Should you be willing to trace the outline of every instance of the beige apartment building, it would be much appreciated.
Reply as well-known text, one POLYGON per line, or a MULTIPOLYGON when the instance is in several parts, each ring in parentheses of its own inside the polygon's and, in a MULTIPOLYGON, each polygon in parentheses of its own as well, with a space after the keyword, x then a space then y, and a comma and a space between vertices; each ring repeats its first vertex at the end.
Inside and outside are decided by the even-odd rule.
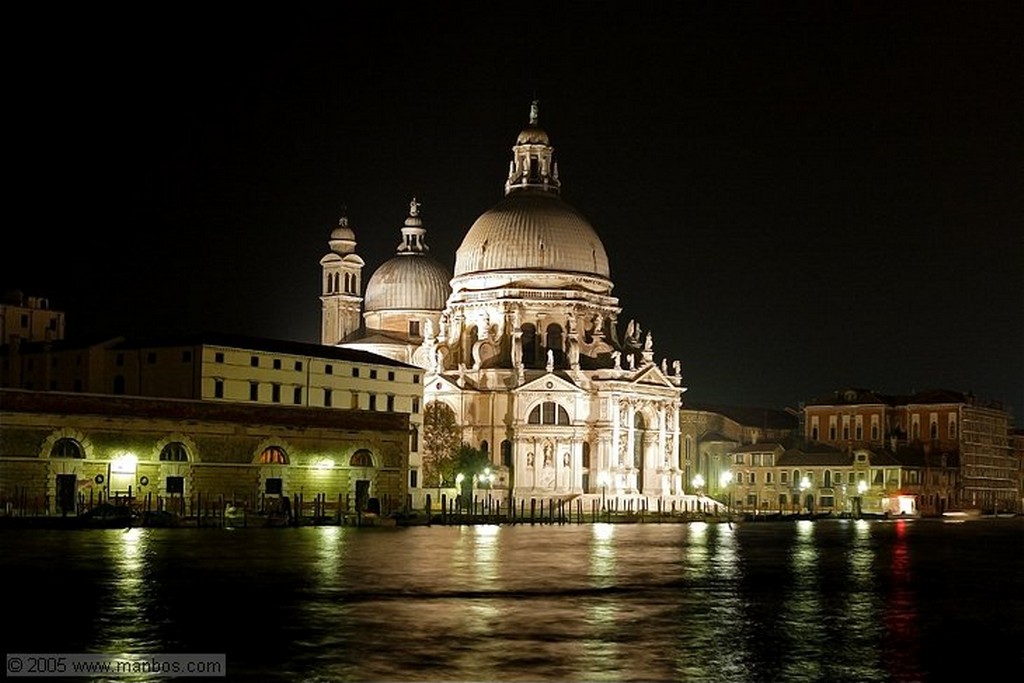
MULTIPOLYGON (((0 386, 67 396, 79 394, 100 397, 139 397, 202 402, 216 406, 230 404, 251 411, 272 407, 287 411, 280 415, 303 415, 318 424, 326 421, 339 431, 361 423, 360 413, 389 414, 404 422, 402 442, 396 457, 402 462, 403 490, 410 493, 413 505, 423 505, 419 469, 419 439, 422 422, 423 371, 418 367, 356 349, 334 348, 316 344, 227 335, 206 334, 148 340, 114 339, 94 345, 77 345, 64 342, 18 342, 5 346, 0 357, 0 386)), ((0 449, 0 457, 12 455, 0 449)))

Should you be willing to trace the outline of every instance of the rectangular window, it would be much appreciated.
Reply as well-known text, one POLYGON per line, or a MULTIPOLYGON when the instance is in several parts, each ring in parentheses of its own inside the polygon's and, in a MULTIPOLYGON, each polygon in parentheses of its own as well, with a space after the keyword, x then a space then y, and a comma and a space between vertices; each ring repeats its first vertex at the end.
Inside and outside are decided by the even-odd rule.
POLYGON ((783 484, 787 484, 788 482, 788 472, 784 472, 786 471, 780 473, 780 483, 783 484))
POLYGON ((334 374, 333 373, 333 366, 330 364, 326 364, 324 370, 325 374, 330 375, 334 374))
POLYGON ((772 484, 773 482, 773 472, 769 471, 765 472, 765 483, 768 484, 772 484))
POLYGON ((275 403, 279 403, 281 399, 281 388, 279 384, 272 384, 272 395, 271 400, 275 403))
POLYGON ((356 392, 352 392, 350 396, 350 409, 359 409, 359 394, 356 392))
POLYGON ((295 361, 294 366, 295 370, 298 371, 302 371, 303 367, 303 365, 302 361, 295 361))
POLYGON ((165 481, 166 491, 167 494, 184 494, 184 476, 167 476, 165 481))
POLYGON ((741 465, 745 464, 745 455, 743 454, 735 454, 734 459, 734 464, 741 465))
POLYGON ((358 367, 353 367, 352 370, 352 377, 356 378, 360 377, 360 368, 358 367))
POLYGON ((752 485, 756 484, 756 474, 755 472, 751 472, 749 473, 748 474, 748 483, 752 485))
POLYGON ((386 400, 386 408, 387 412, 394 412, 395 408, 395 396, 388 394, 386 400))
POLYGON ((412 399, 412 414, 418 414, 420 409, 420 400, 417 396, 412 399))
POLYGON ((420 382, 420 376, 417 374, 413 374, 413 383, 415 384, 419 384, 420 382))
POLYGON ((851 471, 849 473, 848 471, 847 481, 849 485, 854 485, 855 483, 855 473, 851 471))
POLYGON ((409 320, 409 335, 412 337, 416 337, 420 336, 420 322, 417 320, 409 320))
POLYGON ((375 369, 371 369, 369 375, 370 379, 377 379, 378 375, 378 371, 375 369))
POLYGON ((216 363, 224 363, 225 357, 223 352, 216 352, 215 355, 215 359, 214 359, 216 363))
POLYGON ((214 379, 214 398, 224 398, 224 381, 221 379, 214 379))
POLYGON ((387 377, 388 381, 394 381, 395 379, 395 373, 392 371, 388 371, 387 377))
POLYGON ((377 410, 377 394, 369 394, 369 410, 373 411, 377 410))
POLYGON ((294 387, 293 396, 293 400, 294 404, 298 405, 302 405, 302 387, 294 387))
POLYGON ((267 478, 265 481, 265 493, 271 495, 281 495, 283 491, 283 483, 281 478, 267 478))
POLYGON ((250 401, 258 401, 259 397, 259 382, 250 382, 250 401))
POLYGON ((418 470, 412 469, 410 472, 410 482, 409 484, 410 488, 417 488, 418 484, 418 470))
POLYGON ((281 359, 277 358, 273 359, 273 369, 281 369, 282 365, 281 359))
POLYGON ((251 368, 252 367, 259 367, 259 357, 257 356, 251 356, 250 361, 251 368))
POLYGON ((410 451, 416 453, 419 449, 419 431, 414 425, 411 429, 410 444, 410 451))

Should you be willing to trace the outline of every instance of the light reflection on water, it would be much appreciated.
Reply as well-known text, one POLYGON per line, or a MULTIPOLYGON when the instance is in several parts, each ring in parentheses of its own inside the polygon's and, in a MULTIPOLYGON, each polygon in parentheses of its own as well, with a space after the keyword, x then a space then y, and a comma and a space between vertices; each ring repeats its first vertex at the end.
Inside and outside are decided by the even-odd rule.
POLYGON ((222 530, 143 529, 85 532, 0 532, 0 570, 24 601, 8 652, 226 652, 230 680, 288 681, 458 680, 909 681, 939 678, 952 619, 961 633, 984 630, 1004 659, 1024 662, 1023 520, 958 525, 902 520, 897 522, 827 521, 786 523, 424 527, 404 529, 323 528, 222 530))

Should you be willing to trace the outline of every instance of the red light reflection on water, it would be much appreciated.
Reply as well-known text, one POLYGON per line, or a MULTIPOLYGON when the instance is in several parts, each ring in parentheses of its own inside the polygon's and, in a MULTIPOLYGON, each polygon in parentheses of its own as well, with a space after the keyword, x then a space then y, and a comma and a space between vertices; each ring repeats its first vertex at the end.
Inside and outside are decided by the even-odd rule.
POLYGON ((889 668, 896 680, 916 680, 920 679, 919 646, 920 638, 918 616, 912 584, 911 561, 908 543, 909 522, 905 520, 897 520, 894 524, 895 537, 890 565, 890 584, 884 611, 884 621, 888 638, 887 657, 889 668))

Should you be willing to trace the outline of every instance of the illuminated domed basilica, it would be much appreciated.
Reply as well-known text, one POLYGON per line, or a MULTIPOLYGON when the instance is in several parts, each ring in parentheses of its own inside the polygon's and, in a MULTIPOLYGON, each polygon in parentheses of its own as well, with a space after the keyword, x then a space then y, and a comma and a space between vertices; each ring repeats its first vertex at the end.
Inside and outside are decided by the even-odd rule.
MULTIPOLYGON (((377 268, 362 290, 363 261, 355 253, 355 236, 345 219, 330 237, 331 252, 322 259, 322 343, 363 349, 425 368, 424 401, 442 401, 453 409, 465 442, 490 453, 502 487, 519 496, 566 499, 583 494, 672 497, 683 495, 680 443, 679 413, 683 391, 679 360, 656 359, 653 336, 631 320, 620 328, 621 308, 613 290, 607 251, 589 221, 561 198, 561 182, 550 139, 539 123, 536 102, 513 147, 504 197, 472 223, 455 255, 452 273, 428 254, 425 228, 415 199, 411 203, 396 256, 377 268)), ((415 447, 410 462, 414 472, 423 465, 415 447)), ((418 488, 435 488, 439 482, 418 480, 418 488)), ((417 474, 410 477, 416 491, 417 474)))

